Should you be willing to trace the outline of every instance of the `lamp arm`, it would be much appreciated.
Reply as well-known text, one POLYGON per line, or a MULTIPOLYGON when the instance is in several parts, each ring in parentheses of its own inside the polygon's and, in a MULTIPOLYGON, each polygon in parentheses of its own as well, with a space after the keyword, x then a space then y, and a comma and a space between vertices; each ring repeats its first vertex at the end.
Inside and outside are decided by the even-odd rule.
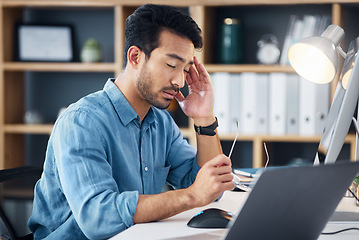
POLYGON ((337 46, 337 49, 340 55, 345 59, 347 55, 340 46, 337 46))
POLYGON ((359 133, 359 126, 357 120, 353 117, 352 119, 356 132, 357 136, 359 133))
MULTIPOLYGON (((359 156, 359 128, 358 123, 356 119, 353 116, 353 121, 355 128, 356 132, 356 136, 355 153, 355 159, 353 160, 358 161, 359 161, 358 158, 359 158, 358 154, 359 156)), ((359 100, 358 103, 358 108, 357 119, 359 118, 359 100)))

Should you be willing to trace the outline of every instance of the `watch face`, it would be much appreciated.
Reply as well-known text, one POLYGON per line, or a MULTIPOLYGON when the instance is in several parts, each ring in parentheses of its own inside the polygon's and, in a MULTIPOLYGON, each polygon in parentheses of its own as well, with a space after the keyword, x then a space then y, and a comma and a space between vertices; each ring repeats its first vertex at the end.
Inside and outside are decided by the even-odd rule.
POLYGON ((273 43, 265 43, 260 47, 259 48, 257 54, 257 58, 260 64, 276 64, 278 61, 280 55, 280 51, 277 45, 273 43))

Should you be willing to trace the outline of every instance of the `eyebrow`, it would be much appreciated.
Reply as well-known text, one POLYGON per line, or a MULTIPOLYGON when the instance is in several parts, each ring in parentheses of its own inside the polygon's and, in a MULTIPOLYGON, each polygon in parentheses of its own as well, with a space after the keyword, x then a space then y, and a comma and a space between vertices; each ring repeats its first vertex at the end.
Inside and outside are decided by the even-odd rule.
MULTIPOLYGON (((174 58, 184 63, 185 63, 184 57, 183 59, 181 56, 180 56, 174 53, 167 53, 169 54, 165 54, 169 57, 174 58)), ((192 61, 187 62, 192 65, 195 63, 192 61)))

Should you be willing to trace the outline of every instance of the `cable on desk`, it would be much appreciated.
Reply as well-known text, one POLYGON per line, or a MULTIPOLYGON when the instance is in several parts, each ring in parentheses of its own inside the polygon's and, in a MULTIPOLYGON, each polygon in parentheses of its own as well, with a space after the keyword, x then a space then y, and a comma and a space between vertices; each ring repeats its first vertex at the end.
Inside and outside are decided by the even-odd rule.
MULTIPOLYGON (((348 229, 344 229, 333 232, 323 232, 320 234, 325 235, 332 235, 340 233, 346 231, 355 230, 359 230, 359 228, 346 228, 348 229)), ((350 192, 354 197, 357 201, 359 201, 358 196, 355 195, 351 189, 348 189, 350 192)))
POLYGON ((332 235, 344 232, 344 231, 355 230, 359 230, 359 228, 346 228, 348 229, 343 229, 333 232, 323 232, 320 234, 325 235, 332 235))
MULTIPOLYGON (((325 235, 332 235, 340 233, 345 231, 354 230, 359 230, 359 228, 346 228, 348 229, 344 229, 333 232, 323 232, 320 234, 325 235)), ((358 196, 355 195, 351 189, 348 189, 350 192, 354 197, 357 201, 359 201, 358 196)))
POLYGON ((358 196, 357 197, 351 189, 348 189, 350 192, 354 197, 357 201, 359 201, 358 196))

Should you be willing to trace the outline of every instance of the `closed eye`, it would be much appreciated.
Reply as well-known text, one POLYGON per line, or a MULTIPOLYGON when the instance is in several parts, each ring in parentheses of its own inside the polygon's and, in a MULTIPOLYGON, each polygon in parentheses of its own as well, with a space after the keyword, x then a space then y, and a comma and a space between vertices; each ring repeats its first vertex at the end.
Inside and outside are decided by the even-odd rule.
MULTIPOLYGON (((168 64, 166 65, 174 69, 175 68, 177 68, 175 66, 168 64)), ((184 68, 184 72, 187 74, 189 74, 189 71, 185 69, 184 68)))
POLYGON ((175 68, 175 66, 168 64, 166 65, 170 67, 172 68, 175 68))

